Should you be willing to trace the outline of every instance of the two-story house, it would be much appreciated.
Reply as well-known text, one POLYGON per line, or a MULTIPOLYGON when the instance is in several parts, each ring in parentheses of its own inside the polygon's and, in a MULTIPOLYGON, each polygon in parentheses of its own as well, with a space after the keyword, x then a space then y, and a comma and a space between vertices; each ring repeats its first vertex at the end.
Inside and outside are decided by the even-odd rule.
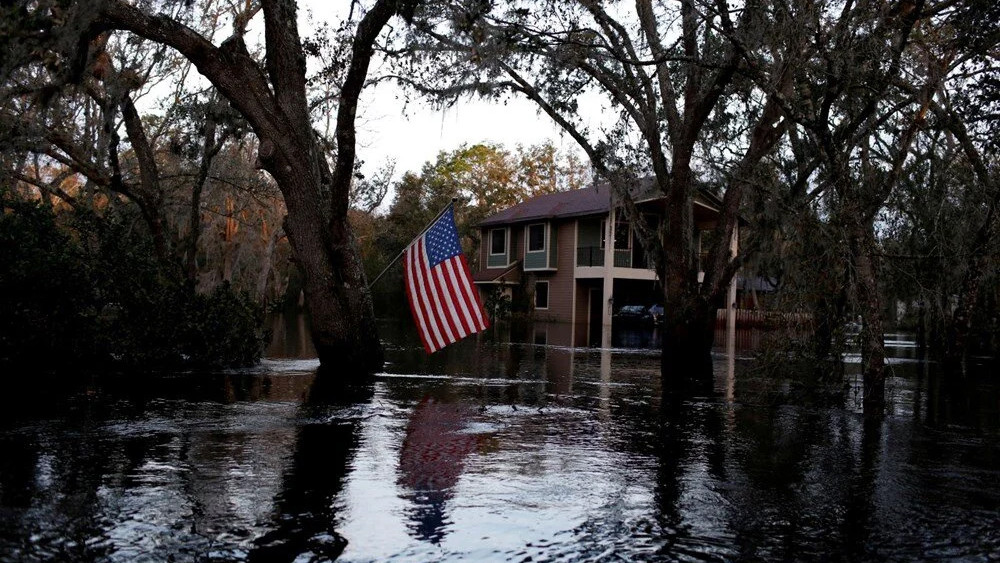
MULTIPOLYGON (((529 305, 530 316, 537 320, 567 323, 572 327, 572 341, 575 346, 593 345, 608 341, 613 315, 627 305, 648 307, 663 300, 659 281, 623 212, 614 206, 612 190, 604 184, 590 187, 538 196, 488 217, 479 224, 481 230, 480 271, 473 276, 484 300, 489 293, 499 291, 529 305)), ((699 233, 714 227, 721 201, 705 191, 695 198, 694 219, 699 233)), ((664 215, 664 199, 660 196, 642 196, 653 191, 648 181, 637 189, 633 197, 639 210, 654 224, 664 215)))

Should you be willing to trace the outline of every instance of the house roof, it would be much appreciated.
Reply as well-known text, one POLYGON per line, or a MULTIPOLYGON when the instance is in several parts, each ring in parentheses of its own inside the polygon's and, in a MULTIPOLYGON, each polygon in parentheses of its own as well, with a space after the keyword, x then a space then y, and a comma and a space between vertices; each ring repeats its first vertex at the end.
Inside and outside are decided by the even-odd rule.
MULTIPOLYGON (((610 210, 612 190, 608 184, 602 183, 579 189, 540 195, 501 211, 484 219, 478 225, 483 227, 557 218, 566 218, 605 213, 610 210)), ((630 191, 636 202, 648 201, 662 197, 657 193, 652 177, 646 177, 639 180, 630 191)), ((704 189, 699 189, 702 202, 717 209, 721 206, 721 201, 713 194, 704 189)))
POLYGON ((610 189, 606 186, 591 186, 586 188, 540 195, 501 211, 481 221, 480 226, 515 223, 541 219, 549 219, 557 217, 568 217, 594 214, 608 211, 610 207, 610 189))

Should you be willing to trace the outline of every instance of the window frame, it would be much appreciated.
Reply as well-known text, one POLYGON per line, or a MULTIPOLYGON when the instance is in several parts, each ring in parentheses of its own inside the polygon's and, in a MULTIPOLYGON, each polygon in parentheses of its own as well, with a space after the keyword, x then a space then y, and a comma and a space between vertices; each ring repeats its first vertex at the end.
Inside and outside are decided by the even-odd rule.
POLYGON ((539 280, 535 282, 535 289, 533 298, 534 310, 548 310, 550 303, 550 280, 539 280), (545 284, 545 306, 541 308, 538 304, 538 294, 539 296, 538 288, 541 284, 545 284))
POLYGON ((507 256, 508 254, 510 237, 509 236, 509 229, 505 228, 494 228, 489 230, 490 236, 490 243, 488 256, 507 256), (494 240, 493 236, 495 232, 500 232, 504 233, 504 240, 502 252, 494 252, 493 245, 494 240))
POLYGON ((536 253, 548 252, 548 240, 549 236, 547 223, 534 223, 525 226, 525 252, 536 253), (532 227, 538 227, 539 225, 542 229, 543 236, 542 239, 542 248, 538 249, 531 249, 531 231, 532 227))

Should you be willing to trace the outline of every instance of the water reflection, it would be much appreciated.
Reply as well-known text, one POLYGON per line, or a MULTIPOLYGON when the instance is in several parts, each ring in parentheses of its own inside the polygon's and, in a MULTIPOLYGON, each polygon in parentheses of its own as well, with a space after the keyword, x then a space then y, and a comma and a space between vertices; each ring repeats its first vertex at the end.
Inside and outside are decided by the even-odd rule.
POLYGON ((294 451, 283 475, 281 492, 274 496, 270 530, 254 540, 248 559, 254 561, 332 560, 340 556, 348 541, 336 531, 336 514, 334 504, 358 445, 360 419, 355 411, 356 406, 366 404, 372 399, 372 386, 341 386, 336 383, 336 373, 326 373, 321 370, 306 399, 299 408, 298 417, 300 421, 294 440, 294 451))
POLYGON ((438 544, 445 535, 445 527, 448 523, 445 504, 450 499, 462 473, 466 458, 476 449, 479 437, 467 426, 472 412, 471 406, 460 404, 447 404, 428 395, 416 406, 409 420, 400 453, 398 483, 403 487, 404 497, 413 504, 409 514, 411 531, 415 537, 438 544))
POLYGON ((1000 559, 1000 391, 993 376, 960 380, 912 358, 906 335, 890 338, 898 357, 891 366, 887 416, 865 419, 851 392, 856 366, 847 364, 845 383, 824 387, 810 379, 776 379, 718 355, 714 390, 684 398, 661 388, 657 353, 629 346, 653 336, 626 334, 604 349, 570 348, 559 325, 535 325, 512 335, 489 333, 428 358, 405 328, 386 327, 389 364, 371 387, 339 388, 335 369, 317 376, 315 360, 301 359, 301 340, 285 335, 292 348, 250 372, 136 377, 98 377, 75 386, 22 375, 23 388, 0 397, 0 561, 401 560, 827 560, 1000 559))

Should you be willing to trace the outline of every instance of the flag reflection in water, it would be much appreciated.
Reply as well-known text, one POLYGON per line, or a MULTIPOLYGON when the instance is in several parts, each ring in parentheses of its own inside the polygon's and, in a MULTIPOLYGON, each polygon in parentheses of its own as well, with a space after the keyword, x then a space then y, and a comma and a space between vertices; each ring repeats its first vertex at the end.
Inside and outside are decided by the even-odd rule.
POLYGON ((469 405, 445 403, 431 397, 424 397, 416 407, 409 421, 401 450, 399 469, 399 482, 407 491, 407 498, 414 503, 409 515, 411 533, 420 539, 438 544, 447 533, 446 503, 452 496, 454 488, 462 473, 466 459, 477 447, 479 441, 484 436, 465 431, 473 413, 469 405))

